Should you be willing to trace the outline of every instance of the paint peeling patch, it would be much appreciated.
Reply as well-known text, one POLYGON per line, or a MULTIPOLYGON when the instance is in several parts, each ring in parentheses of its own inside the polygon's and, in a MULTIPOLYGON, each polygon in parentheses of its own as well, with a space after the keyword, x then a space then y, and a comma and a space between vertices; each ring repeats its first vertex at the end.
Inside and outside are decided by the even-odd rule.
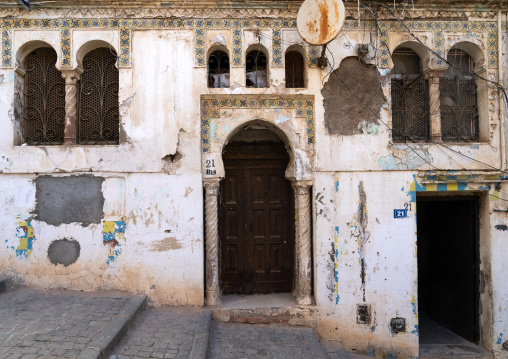
POLYGON ((339 253, 338 246, 339 230, 339 226, 335 226, 335 236, 334 240, 335 244, 334 248, 335 250, 335 261, 334 268, 335 288, 335 292, 336 296, 335 300, 335 304, 338 304, 340 300, 339 289, 339 256, 338 258, 339 253))
POLYGON ((418 318, 418 315, 416 305, 416 299, 414 295, 412 295, 411 306, 412 304, 412 311, 415 318, 418 318))
POLYGON ((107 261, 108 266, 112 262, 114 262, 121 253, 123 249, 119 243, 120 240, 125 240, 126 220, 125 216, 118 221, 103 221, 103 244, 110 246, 110 250, 107 261))
POLYGON ((496 344, 498 345, 502 344, 503 334, 504 333, 500 333, 497 339, 496 344))
POLYGON ((225 125, 224 127, 224 131, 227 135, 228 134, 231 132, 231 127, 229 125, 225 125))
POLYGON ((115 247, 110 249, 110 254, 109 252, 108 258, 106 262, 109 265, 113 262, 117 260, 118 256, 121 254, 122 250, 122 246, 119 244, 118 243, 115 247))
POLYGON ((501 344, 502 344, 503 333, 500 333, 500 334, 497 340, 496 344, 500 345, 501 344))
POLYGON ((276 120, 274 121, 278 124, 285 122, 290 120, 290 117, 283 116, 282 114, 279 114, 276 120))
POLYGON ((419 336, 419 327, 418 325, 414 325, 414 329, 411 332, 411 333, 416 335, 419 336))
POLYGON ((33 243, 36 239, 34 231, 32 224, 32 217, 22 218, 24 217, 16 217, 16 222, 17 226, 16 233, 16 239, 10 241, 6 239, 7 248, 15 251, 17 259, 25 259, 29 258, 32 251, 32 247, 33 243))
POLYGON ((362 121, 361 124, 361 128, 364 134, 376 135, 378 133, 379 125, 375 123, 370 123, 366 121, 362 121))
POLYGON ((428 152, 428 148, 423 149, 414 149, 407 148, 403 149, 393 149, 393 154, 386 156, 378 158, 378 166, 384 170, 409 170, 416 169, 421 166, 428 162, 432 162, 432 156, 428 152))
POLYGON ((366 195, 363 184, 363 181, 361 181, 358 187, 359 193, 358 220, 359 223, 357 239, 358 243, 358 252, 360 261, 361 269, 360 277, 361 279, 361 287, 363 294, 363 302, 366 302, 366 273, 367 265, 365 257, 365 245, 369 237, 369 234, 366 230, 368 222, 367 208, 366 201, 366 195))
POLYGON ((469 148, 473 149, 479 149, 479 145, 474 145, 469 148))
POLYGON ((336 179, 335 184, 335 189, 337 193, 339 190, 339 184, 340 184, 338 179, 336 179))
POLYGON ((182 244, 176 240, 177 239, 173 237, 169 237, 161 240, 155 241, 151 244, 151 250, 157 252, 164 252, 170 250, 175 250, 183 248, 182 244))
POLYGON ((157 286, 153 285, 150 287, 150 290, 154 290, 156 287, 157 286))
POLYGON ((497 230, 504 231, 508 230, 508 229, 507 225, 496 225, 495 227, 497 230))

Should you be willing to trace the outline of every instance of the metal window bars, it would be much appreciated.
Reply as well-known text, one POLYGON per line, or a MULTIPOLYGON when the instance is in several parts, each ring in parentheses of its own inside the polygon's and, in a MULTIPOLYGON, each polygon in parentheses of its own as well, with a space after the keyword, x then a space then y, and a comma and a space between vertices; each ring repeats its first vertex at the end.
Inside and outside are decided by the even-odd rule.
POLYGON ((268 87, 267 66, 267 59, 264 53, 260 50, 253 50, 248 53, 246 57, 246 87, 252 87, 259 88, 268 87))
POLYGON ((79 88, 78 137, 78 143, 83 144, 118 144, 119 140, 119 109, 118 100, 119 78, 118 70, 115 65, 117 58, 116 53, 112 49, 102 47, 91 51, 83 58, 83 67, 84 71, 81 77, 79 88))
POLYGON ((391 83, 392 119, 392 137, 394 142, 402 142, 425 141, 429 140, 429 114, 428 91, 428 84, 424 77, 417 74, 415 75, 405 75, 392 78, 391 83))
POLYGON ((477 102, 477 89, 474 78, 470 76, 452 75, 454 76, 443 76, 440 80, 440 106, 442 133, 442 137, 444 141, 477 141, 479 137, 478 109, 477 102))
POLYGON ((24 96, 23 117, 23 134, 24 142, 30 145, 56 145, 64 143, 65 107, 65 81, 62 77, 61 73, 55 66, 57 59, 57 53, 51 48, 38 48, 27 55, 23 65, 26 72, 24 76, 24 87, 23 92, 24 96))
POLYGON ((227 53, 223 51, 218 50, 211 53, 209 57, 208 66, 208 88, 229 88, 230 84, 230 65, 229 58, 227 53))

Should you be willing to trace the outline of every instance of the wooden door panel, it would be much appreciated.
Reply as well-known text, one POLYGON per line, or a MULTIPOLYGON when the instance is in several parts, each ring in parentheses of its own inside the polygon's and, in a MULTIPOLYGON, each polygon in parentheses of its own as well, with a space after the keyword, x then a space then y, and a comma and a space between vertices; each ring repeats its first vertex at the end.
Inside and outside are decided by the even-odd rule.
POLYGON ((293 275, 294 237, 291 220, 294 216, 292 206, 292 193, 290 185, 283 175, 288 161, 282 160, 235 160, 225 160, 226 175, 222 185, 224 199, 220 207, 221 226, 220 230, 221 250, 221 285, 225 293, 262 293, 291 291, 293 275))

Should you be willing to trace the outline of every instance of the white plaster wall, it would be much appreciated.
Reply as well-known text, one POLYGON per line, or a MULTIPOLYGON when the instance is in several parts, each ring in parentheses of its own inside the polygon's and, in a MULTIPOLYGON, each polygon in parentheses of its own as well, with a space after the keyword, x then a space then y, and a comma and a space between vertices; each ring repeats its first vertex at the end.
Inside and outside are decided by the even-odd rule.
POLYGON ((398 172, 352 173, 318 172, 315 178, 314 190, 315 202, 315 281, 316 303, 319 308, 318 333, 325 338, 338 338, 346 348, 369 352, 373 355, 384 355, 388 352, 394 355, 418 355, 417 285, 416 217, 414 212, 409 212, 408 218, 394 219, 393 210, 404 208, 404 204, 411 202, 409 188, 414 179, 410 173, 398 172), (371 305, 372 324, 356 324, 357 303, 371 305), (367 216, 365 236, 361 235, 359 186, 362 181, 366 197, 365 207, 367 216), (392 334, 389 327, 390 319, 397 317, 406 318, 407 333, 392 334), (365 260, 365 302, 361 278, 361 258, 365 260), (360 244, 365 239, 363 249, 360 244))

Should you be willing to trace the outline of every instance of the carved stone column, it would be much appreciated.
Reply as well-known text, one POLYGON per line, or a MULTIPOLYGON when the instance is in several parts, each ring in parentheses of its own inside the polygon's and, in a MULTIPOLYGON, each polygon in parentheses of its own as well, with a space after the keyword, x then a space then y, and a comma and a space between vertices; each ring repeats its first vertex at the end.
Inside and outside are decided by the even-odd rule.
POLYGON ((69 145, 77 144, 77 83, 80 77, 82 71, 78 69, 74 70, 62 70, 62 76, 65 80, 65 117, 64 140, 64 144, 69 145))
POLYGON ((206 276, 205 283, 206 305, 216 305, 221 304, 221 296, 219 284, 219 249, 218 218, 218 207, 219 179, 211 179, 207 180, 204 180, 205 196, 205 239, 206 261, 206 276))
POLYGON ((429 85, 429 98, 430 136, 432 141, 442 141, 441 123, 440 108, 440 98, 439 81, 443 74, 443 70, 432 70, 428 72, 427 71, 426 75, 429 85))
POLYGON ((310 197, 310 188, 312 184, 310 181, 294 181, 292 184, 295 196, 295 252, 296 256, 295 275, 296 288, 294 293, 298 304, 303 305, 310 305, 312 301, 311 296, 311 228, 310 197))

